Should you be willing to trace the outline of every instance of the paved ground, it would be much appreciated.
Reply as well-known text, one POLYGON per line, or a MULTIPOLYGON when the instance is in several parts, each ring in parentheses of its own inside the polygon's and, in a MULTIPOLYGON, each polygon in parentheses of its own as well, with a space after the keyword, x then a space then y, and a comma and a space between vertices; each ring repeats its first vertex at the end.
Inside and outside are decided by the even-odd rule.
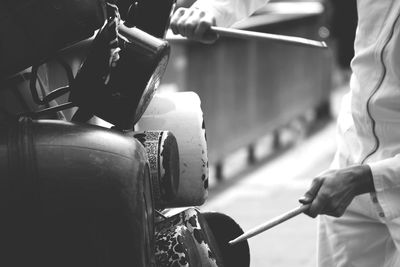
MULTIPOLYGON (((249 171, 241 177, 235 178, 236 180, 226 182, 223 189, 216 193, 212 191, 209 200, 200 208, 204 211, 210 210, 222 212, 232 217, 246 230, 294 208, 298 206, 297 199, 305 192, 314 176, 328 167, 333 155, 335 146, 333 121, 316 133, 276 158, 249 171)), ((251 255, 251 267, 258 267, 272 266, 277 267, 310 267, 315 266, 316 247, 316 221, 302 214, 268 231, 249 240, 251 255)))

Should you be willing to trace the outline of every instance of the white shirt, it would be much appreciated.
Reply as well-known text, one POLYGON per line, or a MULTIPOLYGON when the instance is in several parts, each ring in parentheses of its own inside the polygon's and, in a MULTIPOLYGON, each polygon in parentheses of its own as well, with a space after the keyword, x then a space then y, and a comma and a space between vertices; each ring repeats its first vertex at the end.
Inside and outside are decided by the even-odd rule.
POLYGON ((193 7, 198 7, 209 12, 215 16, 217 26, 228 27, 236 22, 249 16, 257 10, 268 2, 268 0, 197 0, 193 5, 193 7))
MULTIPOLYGON (((376 205, 379 214, 387 219, 392 219, 400 216, 400 85, 400 30, 399 26, 400 8, 400 0, 358 0, 358 8, 359 22, 356 35, 355 48, 355 55, 351 65, 353 73, 350 84, 351 92, 343 99, 342 108, 338 120, 338 149, 332 167, 342 167, 350 165, 364 163, 368 164, 371 168, 378 201, 376 205)), ((373 200, 376 194, 372 194, 373 200)))
MULTIPOLYGON (((351 90, 344 98, 338 120, 338 147, 332 167, 339 168, 357 164, 367 164, 371 167, 376 193, 370 194, 380 216, 389 219, 400 217, 400 30, 399 26, 400 0, 358 0, 358 7, 359 23, 356 36, 355 47, 355 56, 352 62, 353 73, 350 84, 351 90)), ((230 26, 235 22, 250 15, 258 8, 267 2, 266 0, 198 0, 195 5, 215 14, 217 26, 230 26)))

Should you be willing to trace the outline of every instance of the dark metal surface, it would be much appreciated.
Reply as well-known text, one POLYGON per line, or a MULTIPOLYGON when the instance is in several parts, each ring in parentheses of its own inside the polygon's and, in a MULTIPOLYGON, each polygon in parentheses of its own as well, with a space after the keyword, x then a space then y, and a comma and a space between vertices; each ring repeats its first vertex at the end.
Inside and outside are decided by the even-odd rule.
POLYGON ((106 18, 105 5, 105 0, 87 0, 43 1, 25 0, 21 1, 3 0, 0 5, 0 41, 1 45, 0 54, 0 79, 6 78, 32 65, 40 63, 60 50, 72 44, 92 36, 95 30, 99 29, 104 23, 106 18))
POLYGON ((146 267, 151 265, 154 242, 154 222, 152 194, 145 151, 139 142, 115 132, 98 127, 49 120, 33 121, 28 118, 21 121, 2 125, 0 135, 0 211, 3 215, 0 225, 2 256, 0 260, 0 266, 137 266, 146 267))
POLYGON ((120 38, 119 39, 121 51, 119 53, 119 58, 111 68, 108 67, 110 58, 109 55, 108 33, 106 29, 98 35, 94 41, 91 49, 85 62, 76 77, 72 86, 71 97, 71 101, 81 108, 105 120, 121 129, 132 129, 134 125, 146 108, 159 84, 167 65, 170 51, 169 46, 167 42, 152 36, 141 30, 136 28, 129 28, 120 24, 119 29, 120 38), (109 81, 105 82, 104 75, 109 75, 109 81))

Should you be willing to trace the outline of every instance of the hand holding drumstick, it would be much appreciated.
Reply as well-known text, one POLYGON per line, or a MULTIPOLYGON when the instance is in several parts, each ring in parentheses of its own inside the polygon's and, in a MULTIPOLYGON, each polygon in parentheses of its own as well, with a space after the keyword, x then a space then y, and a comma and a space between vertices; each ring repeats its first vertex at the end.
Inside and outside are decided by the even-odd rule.
POLYGON ((259 234, 300 214, 304 213, 314 218, 320 214, 324 214, 336 217, 342 216, 346 209, 357 195, 375 191, 370 167, 367 165, 359 165, 341 169, 325 171, 314 179, 310 187, 303 197, 299 200, 303 205, 276 218, 252 229, 229 243, 232 245, 259 234))
POLYGON ((210 44, 215 42, 219 38, 216 32, 210 31, 211 27, 216 25, 216 19, 211 13, 194 7, 189 8, 181 8, 177 9, 171 19, 170 27, 174 34, 180 34, 190 39, 210 44))
POLYGON ((324 42, 311 40, 299 37, 288 36, 256 32, 234 29, 218 27, 215 26, 216 20, 214 16, 208 12, 200 9, 191 7, 192 8, 179 8, 172 17, 170 26, 174 34, 179 34, 193 40, 208 44, 214 43, 218 38, 220 36, 224 36, 245 39, 254 39, 266 41, 276 41, 298 45, 325 49, 327 46, 324 42))

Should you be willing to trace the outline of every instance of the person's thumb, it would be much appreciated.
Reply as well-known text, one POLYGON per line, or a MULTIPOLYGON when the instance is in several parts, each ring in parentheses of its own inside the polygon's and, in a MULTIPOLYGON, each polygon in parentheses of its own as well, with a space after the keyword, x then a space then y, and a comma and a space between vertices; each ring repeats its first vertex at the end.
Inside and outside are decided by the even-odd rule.
POLYGON ((304 196, 299 199, 298 201, 302 204, 311 204, 317 194, 322 184, 323 180, 319 178, 315 178, 312 182, 312 183, 309 189, 304 195, 304 196))

